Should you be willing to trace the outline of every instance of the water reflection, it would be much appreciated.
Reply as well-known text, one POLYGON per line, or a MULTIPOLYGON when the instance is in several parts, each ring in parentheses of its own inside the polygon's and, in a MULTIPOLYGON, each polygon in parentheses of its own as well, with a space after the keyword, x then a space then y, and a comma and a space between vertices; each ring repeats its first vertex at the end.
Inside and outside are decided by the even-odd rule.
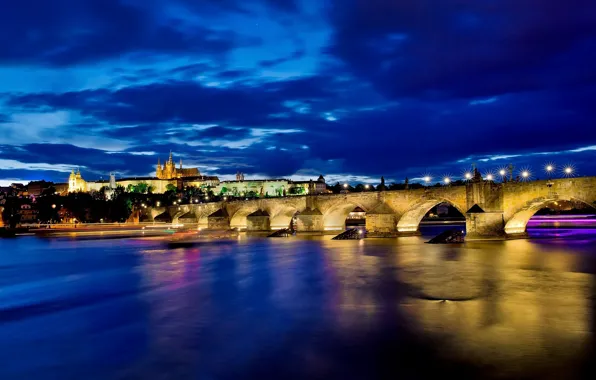
POLYGON ((333 241, 328 237, 276 239, 242 239, 234 243, 206 245, 197 248, 166 250, 156 242, 139 240, 107 241, 58 241, 29 238, 0 242, 17 254, 0 257, 0 330, 1 378, 175 379, 298 378, 354 379, 371 378, 425 378, 438 375, 462 378, 579 378, 594 374, 590 356, 594 353, 596 244, 595 235, 577 240, 551 239, 479 242, 443 246, 423 244, 426 238, 372 239, 357 241, 333 241))

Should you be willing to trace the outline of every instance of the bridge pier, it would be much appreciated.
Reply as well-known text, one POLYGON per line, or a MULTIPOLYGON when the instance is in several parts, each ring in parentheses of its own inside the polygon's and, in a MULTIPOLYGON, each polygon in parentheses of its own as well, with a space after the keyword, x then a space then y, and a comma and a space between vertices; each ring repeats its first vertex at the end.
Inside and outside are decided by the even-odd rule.
POLYGON ((296 228, 297 232, 319 232, 324 231, 324 220, 323 215, 318 209, 308 208, 296 216, 296 228))
POLYGON ((225 209, 221 209, 213 213, 208 216, 208 228, 216 230, 226 230, 230 229, 230 220, 229 215, 225 209))
POLYGON ((247 216, 247 231, 271 231, 270 224, 270 218, 269 214, 265 211, 261 210, 256 210, 258 211, 252 213, 247 216))
POLYGON ((472 240, 476 240, 500 238, 505 238, 503 211, 495 211, 493 212, 471 213, 466 213, 466 238, 472 240))
POLYGON ((383 203, 366 214, 366 229, 371 236, 376 235, 384 235, 391 234, 395 235, 396 231, 396 217, 395 212, 384 203, 383 203))

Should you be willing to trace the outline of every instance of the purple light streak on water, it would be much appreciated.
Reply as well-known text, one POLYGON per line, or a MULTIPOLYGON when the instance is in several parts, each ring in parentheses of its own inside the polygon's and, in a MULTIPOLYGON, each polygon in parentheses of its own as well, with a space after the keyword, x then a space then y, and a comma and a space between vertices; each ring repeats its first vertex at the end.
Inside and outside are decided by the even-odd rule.
POLYGON ((528 223, 528 228, 537 227, 551 227, 555 228, 562 227, 575 227, 585 229, 591 227, 596 227, 596 220, 595 215, 566 215, 554 216, 548 215, 550 216, 535 216, 530 219, 528 223))
POLYGON ((544 215, 540 216, 535 216, 531 218, 527 225, 527 231, 531 238, 565 238, 580 243, 584 241, 589 242, 593 241, 596 236, 596 215, 544 215))
POLYGON ((531 218, 533 219, 558 219, 579 218, 596 218, 596 214, 588 214, 584 215, 536 215, 531 218))
POLYGON ((592 243, 596 237, 596 228, 577 228, 573 229, 567 228, 528 228, 527 231, 531 238, 543 238, 548 239, 565 238, 563 241, 579 243, 592 243))

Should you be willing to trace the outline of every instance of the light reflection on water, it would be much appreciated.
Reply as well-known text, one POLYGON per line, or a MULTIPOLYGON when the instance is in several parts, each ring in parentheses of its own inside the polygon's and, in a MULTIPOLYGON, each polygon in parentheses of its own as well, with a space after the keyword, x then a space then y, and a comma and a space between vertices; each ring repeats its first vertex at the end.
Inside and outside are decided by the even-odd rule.
POLYGON ((168 379, 301 378, 362 379, 392 375, 396 378, 423 378, 437 375, 462 378, 510 377, 565 378, 588 376, 593 369, 587 359, 593 352, 594 313, 596 296, 596 233, 579 239, 552 239, 476 242, 454 245, 427 245, 424 237, 333 242, 329 237, 274 239, 242 239, 235 243, 206 245, 187 249, 166 250, 156 241, 132 240, 46 240, 30 238, 0 240, 0 379, 168 379))

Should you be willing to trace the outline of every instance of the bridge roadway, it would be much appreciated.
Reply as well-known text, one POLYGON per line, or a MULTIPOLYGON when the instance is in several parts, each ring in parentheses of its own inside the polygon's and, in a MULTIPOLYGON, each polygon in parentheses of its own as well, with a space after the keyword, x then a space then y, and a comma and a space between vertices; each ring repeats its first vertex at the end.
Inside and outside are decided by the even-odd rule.
POLYGON ((153 221, 158 215, 166 213, 176 223, 216 229, 238 228, 250 231, 270 231, 288 227, 295 217, 298 232, 315 232, 338 231, 345 229, 345 218, 357 206, 366 211, 366 227, 370 236, 388 236, 418 234, 421 220, 429 210, 440 203, 448 202, 466 217, 467 238, 525 237, 527 222, 540 209, 562 200, 580 202, 596 207, 596 177, 580 177, 574 178, 524 182, 497 183, 490 181, 471 182, 462 186, 431 187, 423 189, 284 197, 280 198, 264 198, 255 200, 205 203, 146 209, 141 217, 141 221, 153 221))

